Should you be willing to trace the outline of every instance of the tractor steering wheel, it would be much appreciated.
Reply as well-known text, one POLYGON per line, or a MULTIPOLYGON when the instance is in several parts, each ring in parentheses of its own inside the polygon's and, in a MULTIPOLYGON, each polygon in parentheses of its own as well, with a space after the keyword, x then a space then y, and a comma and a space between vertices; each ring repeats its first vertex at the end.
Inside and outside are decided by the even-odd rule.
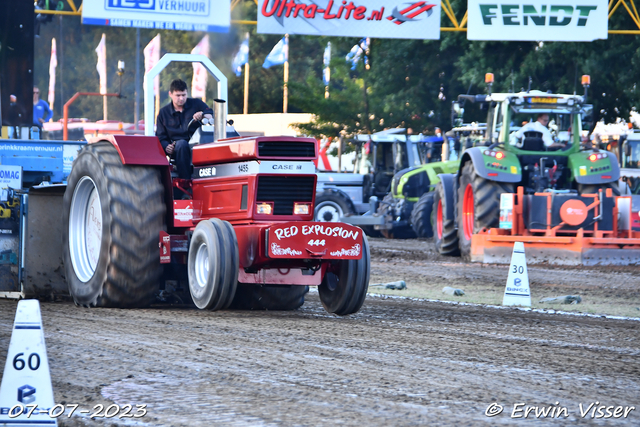
POLYGON ((187 127, 187 131, 190 137, 194 134, 198 127, 202 126, 204 124, 201 119, 199 120, 192 118, 189 123, 187 127), (190 129, 193 127, 193 130, 190 129))

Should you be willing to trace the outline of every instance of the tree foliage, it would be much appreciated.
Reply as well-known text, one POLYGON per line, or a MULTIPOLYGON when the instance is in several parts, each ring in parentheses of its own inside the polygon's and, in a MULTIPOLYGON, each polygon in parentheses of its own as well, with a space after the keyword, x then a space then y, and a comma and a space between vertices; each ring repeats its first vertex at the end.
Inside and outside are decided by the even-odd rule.
MULTIPOLYGON (((582 93, 579 76, 590 73, 592 81, 588 96, 600 117, 608 121, 627 116, 638 100, 635 69, 640 63, 639 37, 626 35, 610 35, 609 39, 586 43, 489 42, 467 41, 466 33, 442 32, 440 40, 372 39, 369 52, 370 69, 365 69, 362 59, 352 71, 344 57, 359 40, 355 38, 334 37, 290 36, 288 112, 312 112, 316 118, 311 124, 299 125, 306 134, 335 136, 342 132, 347 134, 366 133, 397 127, 411 128, 415 132, 433 132, 435 127, 450 128, 450 104, 460 93, 485 93, 484 74, 491 71, 495 76, 493 91, 517 91, 529 88, 555 92, 582 93), (327 99, 322 79, 322 57, 327 41, 332 43, 331 80, 327 99)), ((57 17, 53 22, 44 26, 36 43, 35 81, 46 94, 51 37, 58 39, 58 68, 55 119, 60 117, 63 103, 78 91, 98 92, 95 50, 102 33, 106 33, 109 92, 118 92, 117 61, 124 60, 127 66, 123 82, 124 99, 109 98, 109 119, 133 122, 136 29, 81 25, 76 17, 57 17)), ((265 57, 283 35, 257 34, 255 26, 232 26, 228 34, 210 33, 211 59, 229 78, 229 113, 241 113, 243 108, 244 74, 238 77, 231 71, 231 62, 246 32, 250 32, 250 56, 249 113, 281 112, 283 103, 283 66, 262 67, 265 57)), ((162 36, 162 52, 188 53, 205 34, 195 32, 141 30, 140 62, 142 75, 144 71, 142 49, 158 32, 162 36)), ((169 66, 161 75, 161 102, 166 104, 169 82, 179 76, 190 85, 193 68, 188 63, 169 66)), ((102 119, 102 98, 79 98, 70 109, 70 116, 102 119)), ((234 10, 234 19, 256 15, 256 4, 242 1, 234 10)), ((623 17, 610 20, 609 28, 620 28, 628 24, 623 17)), ((207 101, 216 97, 214 80, 210 78, 207 101)), ((443 25, 447 27, 449 20, 443 14, 443 25)))

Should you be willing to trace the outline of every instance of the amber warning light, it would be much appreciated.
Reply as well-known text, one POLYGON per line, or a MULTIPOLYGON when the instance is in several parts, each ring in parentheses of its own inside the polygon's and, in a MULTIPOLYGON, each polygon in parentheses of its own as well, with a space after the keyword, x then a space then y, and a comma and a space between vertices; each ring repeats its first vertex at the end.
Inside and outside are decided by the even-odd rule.
POLYGON ((485 76, 485 83, 490 84, 494 82, 494 74, 492 73, 486 73, 485 76))
POLYGON ((583 87, 584 86, 590 86, 590 75, 582 75, 582 79, 581 79, 583 87))

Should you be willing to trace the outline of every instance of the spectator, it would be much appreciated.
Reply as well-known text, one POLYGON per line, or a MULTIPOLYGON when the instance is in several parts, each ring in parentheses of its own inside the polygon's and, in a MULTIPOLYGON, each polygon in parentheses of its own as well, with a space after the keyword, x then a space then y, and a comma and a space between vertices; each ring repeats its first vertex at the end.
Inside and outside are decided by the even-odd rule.
POLYGON ((40 93, 38 86, 34 86, 33 91, 33 125, 38 127, 39 131, 36 139, 40 139, 42 134, 42 128, 44 123, 50 120, 53 116, 53 112, 50 108, 49 104, 46 101, 39 99, 40 93))
POLYGON ((21 125, 25 115, 23 110, 19 104, 18 104, 16 95, 12 94, 9 97, 9 106, 7 110, 7 116, 3 124, 8 125, 8 139, 20 139, 20 125, 21 125))

